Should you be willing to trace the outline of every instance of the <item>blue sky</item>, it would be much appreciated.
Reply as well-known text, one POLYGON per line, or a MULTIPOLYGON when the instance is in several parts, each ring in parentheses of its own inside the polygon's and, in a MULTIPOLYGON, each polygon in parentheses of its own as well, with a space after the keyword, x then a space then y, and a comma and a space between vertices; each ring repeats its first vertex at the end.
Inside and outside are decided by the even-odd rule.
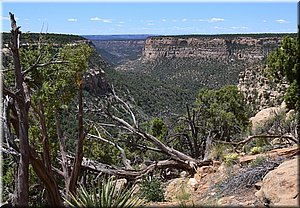
POLYGON ((254 33, 297 32, 297 1, 279 2, 249 2, 245 3, 237 2, 217 2, 212 3, 206 2, 154 2, 145 3, 141 2, 115 2, 111 3, 105 2, 69 2, 61 3, 57 2, 49 3, 33 2, 29 3, 15 2, 6 2, 2 3, 2 12, 1 16, 2 24, 2 31, 7 32, 10 30, 10 23, 8 17, 8 11, 14 13, 18 24, 23 32, 41 32, 74 34, 85 35, 91 34, 96 35, 119 34, 153 34, 170 35, 193 34, 221 34, 244 33, 254 33))

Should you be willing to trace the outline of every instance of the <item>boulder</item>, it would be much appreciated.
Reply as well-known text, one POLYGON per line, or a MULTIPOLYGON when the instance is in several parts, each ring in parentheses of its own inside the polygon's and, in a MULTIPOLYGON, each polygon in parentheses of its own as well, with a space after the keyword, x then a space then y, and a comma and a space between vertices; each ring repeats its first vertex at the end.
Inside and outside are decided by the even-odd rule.
POLYGON ((268 205, 290 207, 299 205, 298 198, 299 200, 298 179, 298 158, 297 158, 284 162, 280 165, 274 170, 270 171, 263 179, 261 187, 259 191, 254 194, 258 199, 261 202, 268 205))
POLYGON ((255 132, 258 128, 262 126, 268 121, 271 119, 272 119, 277 115, 281 113, 285 113, 286 111, 286 105, 284 101, 279 107, 272 107, 266 108, 258 112, 255 116, 250 118, 250 122, 252 123, 252 132, 255 132))
POLYGON ((124 189, 127 183, 127 179, 124 178, 118 179, 112 182, 115 184, 115 189, 116 193, 117 193, 124 189))
POLYGON ((191 194, 191 193, 194 189, 194 188, 197 184, 195 180, 196 179, 190 178, 174 178, 176 179, 172 179, 167 187, 166 187, 164 195, 165 200, 169 202, 176 202, 180 201, 184 199, 185 201, 191 194))

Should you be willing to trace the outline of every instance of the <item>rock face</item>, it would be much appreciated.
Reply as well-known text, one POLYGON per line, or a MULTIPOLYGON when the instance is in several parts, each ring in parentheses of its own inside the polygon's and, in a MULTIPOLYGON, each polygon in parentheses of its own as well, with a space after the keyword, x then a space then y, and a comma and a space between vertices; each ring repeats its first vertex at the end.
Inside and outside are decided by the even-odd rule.
POLYGON ((239 82, 238 86, 239 90, 243 92, 247 102, 252 108, 252 110, 257 111, 267 108, 272 107, 277 107, 281 105, 285 91, 287 90, 288 86, 287 82, 283 79, 280 83, 276 83, 269 79, 264 75, 262 67, 256 66, 258 67, 253 67, 247 68, 239 74, 239 82))
POLYGON ((170 183, 168 185, 165 190, 164 197, 166 201, 172 202, 179 201, 183 198, 188 198, 191 193, 192 189, 191 185, 190 180, 189 178, 174 178, 176 179, 172 179, 170 183))
POLYGON ((182 58, 189 57, 210 59, 214 59, 222 61, 228 59, 232 61, 237 60, 245 60, 260 61, 272 50, 277 47, 282 38, 283 37, 266 36, 254 37, 238 35, 240 36, 185 36, 165 37, 161 36, 157 37, 151 37, 146 40, 145 46, 143 52, 143 57, 146 59, 155 59, 163 57, 168 58, 182 58))
POLYGON ((85 74, 84 75, 84 89, 90 93, 93 93, 94 95, 101 96, 111 92, 111 89, 107 80, 105 70, 109 70, 109 65, 105 62, 101 56, 96 53, 93 53, 91 57, 92 60, 96 60, 93 64, 89 64, 88 68, 85 74))
POLYGON ((263 202, 266 204, 277 206, 291 207, 292 206, 298 207, 299 203, 299 194, 298 185, 299 187, 298 178, 298 158, 296 158, 291 160, 283 162, 282 164, 278 166, 275 170, 271 171, 264 177, 262 185, 260 190, 255 194, 261 202, 263 202))

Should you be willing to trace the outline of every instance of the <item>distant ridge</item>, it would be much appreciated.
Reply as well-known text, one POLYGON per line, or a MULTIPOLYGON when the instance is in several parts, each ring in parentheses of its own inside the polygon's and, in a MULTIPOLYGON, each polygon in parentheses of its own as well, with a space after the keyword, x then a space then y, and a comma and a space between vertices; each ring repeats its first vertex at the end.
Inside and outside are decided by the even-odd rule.
POLYGON ((149 37, 157 36, 158 35, 148 34, 125 34, 123 35, 85 35, 81 36, 83 37, 90 40, 104 40, 108 41, 115 40, 145 40, 149 37))
POLYGON ((201 37, 220 37, 224 38, 229 37, 227 38, 238 37, 265 37, 263 36, 270 37, 282 37, 287 36, 296 37, 297 33, 245 33, 237 34, 239 33, 235 33, 231 34, 194 34, 176 35, 159 35, 147 36, 150 37, 154 37, 158 38, 167 37, 184 38, 201 37))

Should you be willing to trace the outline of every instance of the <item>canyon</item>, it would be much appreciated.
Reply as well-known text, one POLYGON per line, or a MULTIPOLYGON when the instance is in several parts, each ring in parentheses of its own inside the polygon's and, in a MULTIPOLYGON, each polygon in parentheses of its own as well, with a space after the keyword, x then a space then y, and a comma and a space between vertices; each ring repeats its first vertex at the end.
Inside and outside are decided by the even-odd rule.
MULTIPOLYGON (((106 53, 117 54, 123 61, 113 65, 114 77, 116 72, 121 78, 114 84, 121 87, 125 85, 132 94, 137 102, 155 109, 158 103, 164 103, 160 106, 165 110, 148 110, 156 115, 160 115, 164 112, 179 111, 183 112, 185 107, 185 103, 193 104, 200 88, 216 89, 226 85, 238 85, 252 105, 261 104, 261 106, 252 108, 257 110, 274 105, 281 104, 283 92, 287 87, 279 87, 273 92, 268 82, 267 78, 262 76, 261 71, 266 65, 266 60, 269 53, 277 48, 285 36, 290 36, 294 38, 295 34, 232 34, 228 35, 195 35, 173 36, 150 36, 143 40, 123 40, 122 44, 113 40, 102 41, 102 50, 106 50, 106 53), (133 95, 138 94, 144 96, 150 96, 152 102, 142 102, 141 98, 133 95), (128 75, 136 77, 131 86, 128 75), (268 101, 268 97, 271 97, 270 102, 264 103, 268 101), (153 81, 147 82, 148 78, 153 81), (153 93, 158 96, 152 97, 153 93), (127 58, 130 53, 131 57, 127 58)), ((99 41, 97 42, 93 41, 97 49, 99 41)), ((100 54, 104 56, 106 54, 98 50, 100 54)))

